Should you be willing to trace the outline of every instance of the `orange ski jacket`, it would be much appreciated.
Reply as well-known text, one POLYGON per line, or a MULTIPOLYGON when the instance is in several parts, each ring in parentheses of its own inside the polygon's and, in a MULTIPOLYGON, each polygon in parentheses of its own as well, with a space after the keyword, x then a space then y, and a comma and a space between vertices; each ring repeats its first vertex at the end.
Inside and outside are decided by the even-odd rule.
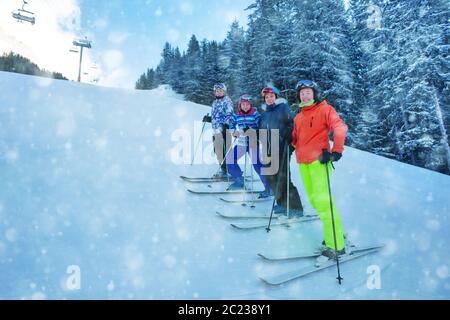
POLYGON ((337 152, 342 153, 344 149, 344 144, 348 128, 339 116, 335 109, 324 100, 321 103, 303 107, 300 113, 298 113, 294 119, 294 128, 292 134, 293 138, 292 145, 295 146, 297 163, 311 163, 319 159, 323 149, 326 149, 330 152, 337 152), (330 151, 329 136, 330 131, 334 132, 334 138, 333 149, 330 151))

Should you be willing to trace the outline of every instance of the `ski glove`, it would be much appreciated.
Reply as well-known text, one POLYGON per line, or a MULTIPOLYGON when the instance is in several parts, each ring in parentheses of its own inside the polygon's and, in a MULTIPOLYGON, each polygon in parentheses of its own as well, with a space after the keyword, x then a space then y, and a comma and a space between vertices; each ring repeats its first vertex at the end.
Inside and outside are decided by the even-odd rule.
POLYGON ((212 120, 210 115, 208 114, 204 116, 202 122, 206 122, 211 123, 211 119, 212 120))
POLYGON ((330 160, 334 162, 335 162, 339 161, 342 156, 342 153, 334 152, 332 152, 330 160))
POLYGON ((323 149, 322 153, 319 158, 319 161, 323 164, 330 162, 330 161, 335 162, 339 161, 343 154, 336 152, 331 153, 325 149, 323 149))
POLYGON ((325 164, 329 162, 331 157, 330 151, 329 153, 325 148, 324 150, 323 148, 322 153, 319 158, 320 163, 325 164))

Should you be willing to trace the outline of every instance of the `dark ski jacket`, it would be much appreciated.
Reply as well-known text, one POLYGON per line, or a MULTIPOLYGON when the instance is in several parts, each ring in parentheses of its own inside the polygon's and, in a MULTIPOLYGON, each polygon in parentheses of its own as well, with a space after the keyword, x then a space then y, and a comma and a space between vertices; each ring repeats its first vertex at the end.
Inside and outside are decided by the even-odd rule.
MULTIPOLYGON (((279 145, 280 147, 279 151, 280 155, 281 155, 286 143, 290 145, 292 138, 293 122, 294 114, 286 103, 284 99, 277 99, 274 105, 266 106, 266 110, 262 113, 260 118, 259 129, 279 129, 279 137, 280 141, 279 145)), ((271 139, 269 131, 268 136, 269 138, 267 142, 269 143, 268 148, 271 151, 270 144, 271 139)))

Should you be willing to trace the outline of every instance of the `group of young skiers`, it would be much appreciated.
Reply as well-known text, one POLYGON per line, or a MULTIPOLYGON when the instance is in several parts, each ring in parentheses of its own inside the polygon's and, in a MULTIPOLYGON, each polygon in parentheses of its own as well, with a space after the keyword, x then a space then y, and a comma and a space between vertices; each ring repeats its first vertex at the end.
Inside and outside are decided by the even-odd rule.
POLYGON ((340 216, 330 192, 330 183, 332 162, 340 161, 344 148, 344 143, 348 129, 334 108, 324 100, 320 99, 317 84, 310 80, 300 80, 295 88, 299 102, 299 111, 296 115, 287 104, 276 87, 270 86, 263 88, 261 92, 265 102, 264 111, 259 112, 252 103, 252 97, 246 93, 241 96, 235 113, 232 100, 227 96, 226 84, 220 83, 214 85, 215 100, 212 105, 211 117, 205 116, 203 122, 211 122, 213 131, 214 151, 220 164, 220 169, 214 177, 230 179, 231 183, 228 190, 244 189, 245 184, 243 173, 238 164, 238 160, 247 153, 250 157, 254 168, 265 188, 258 198, 265 198, 274 195, 276 204, 273 208, 273 214, 286 215, 288 211, 290 217, 302 217, 304 209, 298 191, 292 182, 289 163, 294 150, 304 188, 311 206, 316 210, 323 224, 325 250, 321 254, 327 258, 335 259, 336 255, 345 254, 345 238, 340 216), (273 164, 274 159, 278 160, 278 171, 262 170, 273 164), (329 135, 333 131, 333 146, 330 148, 329 135), (269 163, 261 160, 269 155, 269 163), (274 142, 278 135, 278 149, 274 142))

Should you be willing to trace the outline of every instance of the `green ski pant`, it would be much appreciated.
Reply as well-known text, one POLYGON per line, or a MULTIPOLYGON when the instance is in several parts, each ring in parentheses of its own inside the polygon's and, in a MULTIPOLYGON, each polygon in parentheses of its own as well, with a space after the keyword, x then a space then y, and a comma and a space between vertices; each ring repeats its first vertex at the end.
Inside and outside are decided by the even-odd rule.
MULTIPOLYGON (((333 230, 332 219, 330 205, 330 197, 327 179, 326 166, 318 161, 316 161, 309 164, 300 164, 299 167, 302 180, 306 193, 311 205, 317 212, 323 224, 323 228, 326 247, 333 249, 335 248, 333 230)), ((335 225, 337 250, 342 250, 345 246, 344 233, 340 216, 333 199, 332 201, 334 221, 335 225)), ((328 171, 331 179, 332 167, 330 161, 328 164, 328 171)))

